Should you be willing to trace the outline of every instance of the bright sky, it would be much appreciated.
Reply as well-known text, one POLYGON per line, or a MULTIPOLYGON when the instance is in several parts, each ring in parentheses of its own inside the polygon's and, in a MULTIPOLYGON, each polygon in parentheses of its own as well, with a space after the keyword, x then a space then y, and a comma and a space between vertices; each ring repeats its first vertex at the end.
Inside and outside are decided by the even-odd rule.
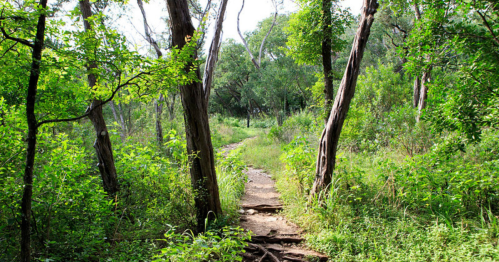
MULTIPOLYGON (((258 22, 272 15, 274 9, 270 0, 245 0, 245 6, 240 18, 240 25, 242 33, 256 29, 258 22)), ((160 33, 165 30, 165 24, 163 18, 167 16, 166 4, 164 0, 150 0, 148 4, 144 3, 146 13, 149 25, 156 34, 160 33)), ((135 1, 129 1, 132 5, 130 14, 134 14, 125 23, 122 19, 123 26, 131 29, 125 31, 133 31, 134 33, 127 34, 127 38, 138 46, 143 47, 147 44, 142 36, 144 33, 142 17, 138 7, 135 1)), ((240 42, 240 38, 237 32, 237 17, 242 5, 242 0, 229 0, 223 29, 223 39, 233 38, 240 42)), ((362 6, 363 0, 343 0, 342 5, 350 8, 351 12, 356 15, 359 14, 362 6)), ((296 4, 291 0, 284 0, 284 4, 278 13, 287 13, 296 11, 298 9, 296 4)), ((206 43, 209 43, 203 48, 207 49, 211 41, 213 28, 210 27, 210 31, 207 35, 206 43)), ((200 0, 203 4, 207 2, 206 0, 200 0)), ((198 22, 192 21, 196 24, 198 22)), ((211 1, 218 2, 216 0, 211 1)))

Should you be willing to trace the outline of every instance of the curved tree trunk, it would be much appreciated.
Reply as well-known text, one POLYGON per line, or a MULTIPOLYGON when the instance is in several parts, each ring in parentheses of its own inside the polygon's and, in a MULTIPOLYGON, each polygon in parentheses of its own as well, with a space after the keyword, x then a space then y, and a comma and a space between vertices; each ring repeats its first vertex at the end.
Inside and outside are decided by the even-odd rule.
MULTIPOLYGON (((35 107, 37 90, 37 86, 40 74, 40 67, 44 42, 44 36, 46 25, 46 16, 43 11, 38 18, 37 29, 32 54, 32 62, 28 87, 28 91, 26 99, 26 112, 28 128, 27 147, 26 163, 24 173, 24 187, 21 205, 21 249, 20 260, 23 262, 29 262, 31 259, 31 241, 30 237, 31 233, 31 211, 33 184, 33 172, 36 152, 37 132, 37 122, 35 112, 35 107)), ((39 6, 40 8, 45 9, 47 5, 47 0, 41 0, 39 6)))
POLYGON ((343 124, 347 114, 351 100, 354 96, 355 88, 362 58, 370 33, 370 29, 374 19, 374 14, 377 12, 378 4, 376 0, 364 0, 364 6, 359 27, 356 34, 352 49, 343 78, 336 97, 327 123, 321 137, 316 168, 316 176, 311 194, 313 196, 327 188, 332 181, 332 174, 335 167, 335 160, 338 142, 343 124))
POLYGON ((323 22, 322 29, 323 33, 322 46, 322 57, 324 80, 324 85, 325 103, 324 107, 325 111, 325 122, 329 118, 331 106, 334 96, 332 69, 331 49, 332 43, 332 30, 331 26, 332 20, 331 8, 332 4, 331 0, 322 0, 322 10, 323 14, 322 21, 323 22))
MULTIPOLYGON (((215 168, 213 148, 211 138, 208 117, 208 100, 206 99, 208 90, 204 90, 200 82, 193 82, 180 87, 181 100, 184 110, 184 118, 186 130, 187 150, 189 155, 190 167, 191 183, 195 193, 195 200, 197 223, 197 229, 200 233, 205 230, 205 221, 207 217, 210 220, 215 218, 216 215, 220 215, 222 211, 219 197, 219 193, 215 168)), ((192 24, 187 1, 185 0, 166 0, 171 23, 173 45, 181 49, 186 45, 186 39, 194 34, 194 28, 192 24)), ((200 76, 199 69, 188 65, 185 71, 195 70, 198 77, 200 76)), ((223 19, 223 14, 218 16, 223 19)), ((194 59, 198 56, 194 54, 194 59)))
MULTIPOLYGON (((96 134, 96 139, 94 143, 94 146, 98 160, 98 167, 102 178, 104 189, 108 194, 113 194, 120 190, 117 179, 117 174, 114 162, 114 158, 112 150, 112 147, 109 135, 102 111, 102 101, 95 99, 88 109, 93 109, 88 116, 94 127, 96 134)), ((92 16, 91 6, 89 0, 80 0, 80 8, 84 22, 84 27, 87 32, 93 30, 87 19, 92 16)), ((90 61, 87 70, 89 70, 88 79, 89 87, 92 88, 96 85, 96 76, 90 71, 98 66, 94 62, 90 61)))

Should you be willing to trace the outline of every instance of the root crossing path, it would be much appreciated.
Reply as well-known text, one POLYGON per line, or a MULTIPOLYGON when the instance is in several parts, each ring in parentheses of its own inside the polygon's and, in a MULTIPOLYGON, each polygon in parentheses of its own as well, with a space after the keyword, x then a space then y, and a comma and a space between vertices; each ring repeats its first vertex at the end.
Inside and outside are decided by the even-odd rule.
MULTIPOLYGON (((241 211, 240 224, 242 228, 253 233, 248 247, 243 255, 244 261, 251 262, 256 261, 260 262, 269 261, 273 262, 296 261, 327 261, 328 257, 318 253, 307 249, 301 244, 303 240, 301 236, 302 231, 299 227, 288 221, 278 212, 283 209, 279 199, 279 194, 275 189, 275 184, 271 177, 262 170, 249 167, 246 171, 248 178, 245 189, 245 193, 241 201, 241 211)), ((227 152, 241 145, 241 143, 235 143, 227 146, 223 149, 227 152)))

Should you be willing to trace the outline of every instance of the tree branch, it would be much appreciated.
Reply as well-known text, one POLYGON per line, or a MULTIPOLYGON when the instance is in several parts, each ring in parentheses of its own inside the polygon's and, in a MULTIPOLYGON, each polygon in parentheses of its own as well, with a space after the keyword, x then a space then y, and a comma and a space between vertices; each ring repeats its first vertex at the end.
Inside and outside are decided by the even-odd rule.
POLYGON ((481 18, 484 24, 490 33, 497 44, 499 44, 499 40, 490 26, 484 15, 478 10, 477 11, 477 12, 481 18))
POLYGON ((278 6, 276 0, 272 0, 273 5, 274 3, 275 11, 274 18, 271 26, 269 30, 266 35, 262 41, 259 52, 259 59, 258 64, 261 65, 261 60, 262 52, 264 45, 265 42, 267 38, 270 34, 272 30, 276 23, 278 15, 278 6))
POLYGON ((5 38, 16 42, 27 46, 33 48, 34 48, 34 44, 33 44, 26 40, 18 38, 12 37, 9 35, 7 33, 1 24, 1 21, 0 23, 0 30, 5 38))
POLYGON ((85 114, 81 115, 77 117, 60 119, 56 119, 46 120, 39 122, 36 126, 37 128, 44 124, 50 123, 69 122, 78 120, 84 118, 88 116, 92 113, 93 110, 102 106, 111 101, 119 90, 124 87, 130 85, 132 81, 138 78, 143 75, 148 75, 152 73, 150 72, 140 72, 140 73, 131 78, 124 83, 120 85, 118 85, 109 98, 98 105, 94 107, 89 107, 85 113, 85 114))
POLYGON ((237 19, 237 30, 245 47, 247 51, 250 56, 251 60, 257 69, 260 69, 260 66, 256 61, 248 46, 248 45, 242 34, 240 30, 240 15, 243 10, 245 1, 243 0, 241 9, 238 14, 237 19))

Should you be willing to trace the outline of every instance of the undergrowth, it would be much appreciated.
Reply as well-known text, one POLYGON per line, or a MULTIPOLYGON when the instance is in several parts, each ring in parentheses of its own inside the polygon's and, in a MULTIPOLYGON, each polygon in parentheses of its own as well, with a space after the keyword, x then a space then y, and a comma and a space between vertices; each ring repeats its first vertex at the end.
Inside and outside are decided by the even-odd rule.
POLYGON ((450 151, 452 137, 436 141, 433 147, 410 152, 400 145, 358 151, 346 146, 340 147, 333 181, 328 192, 310 199, 309 194, 315 175, 317 132, 309 129, 306 121, 294 119, 267 134, 248 142, 242 151, 243 157, 248 163, 272 172, 285 207, 285 216, 307 230, 307 245, 326 254, 335 261, 499 261, 498 239, 499 235, 498 209, 499 197, 499 166, 495 146, 498 142, 497 132, 485 132, 482 142, 468 147, 466 152, 450 151), (422 154, 411 156, 415 151, 422 154))

